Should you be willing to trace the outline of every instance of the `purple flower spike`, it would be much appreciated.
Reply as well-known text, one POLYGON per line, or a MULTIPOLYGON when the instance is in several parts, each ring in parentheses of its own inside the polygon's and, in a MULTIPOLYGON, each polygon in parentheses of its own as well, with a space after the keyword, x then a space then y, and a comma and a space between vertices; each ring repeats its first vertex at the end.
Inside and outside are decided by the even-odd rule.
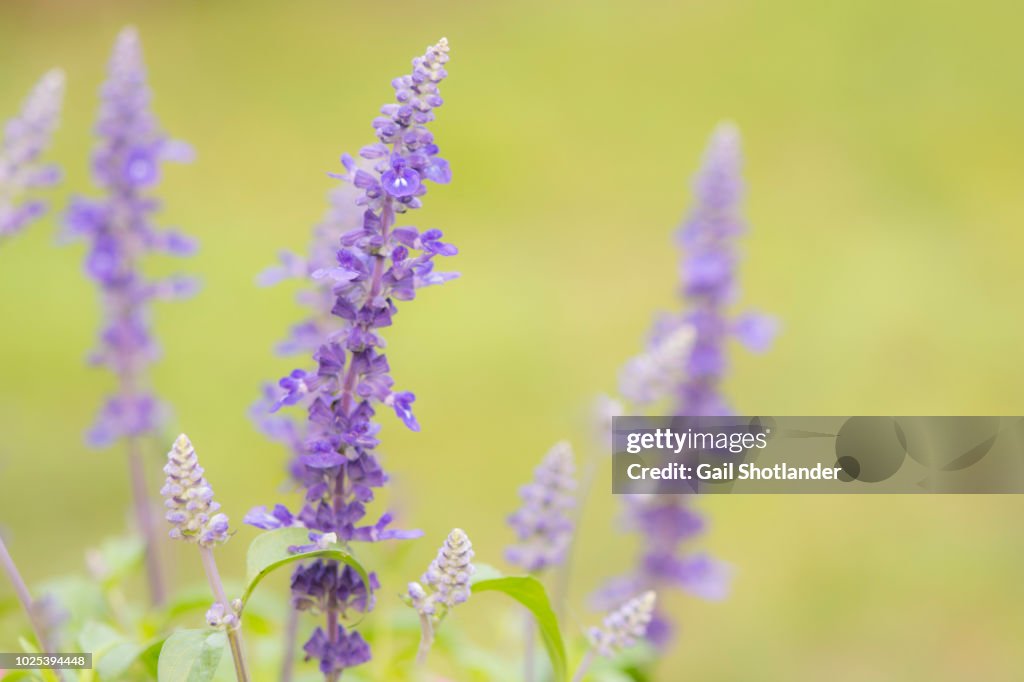
POLYGON ((739 133, 733 125, 723 123, 715 131, 705 155, 703 167, 694 182, 697 205, 687 218, 679 233, 679 240, 687 253, 683 270, 683 288, 692 307, 685 320, 693 329, 694 339, 688 362, 690 377, 679 384, 676 400, 678 413, 691 416, 711 416, 730 413, 718 387, 727 369, 725 346, 729 336, 737 337, 752 349, 761 352, 767 350, 776 331, 777 322, 765 315, 748 314, 733 322, 727 309, 737 296, 736 271, 739 259, 734 240, 747 229, 737 207, 743 195, 739 133))
POLYGON ((508 561, 532 573, 537 573, 563 562, 574 532, 573 510, 576 504, 575 496, 576 484, 572 450, 568 442, 560 442, 551 449, 534 472, 534 480, 519 490, 524 505, 507 519, 517 534, 517 543, 507 548, 505 555, 508 561))
MULTIPOLYGON (((715 416, 731 414, 731 407, 719 388, 728 368, 726 350, 731 336, 752 350, 763 353, 768 348, 778 328, 774 319, 754 312, 734 317, 730 311, 738 293, 735 274, 740 258, 734 241, 746 228, 738 207, 743 194, 739 134, 733 126, 724 123, 715 130, 693 186, 697 202, 679 232, 678 241, 686 253, 681 270, 682 291, 690 305, 685 313, 663 316, 656 322, 646 351, 627 362, 620 377, 620 393, 636 408, 667 402, 671 414, 690 416, 715 416)), ((620 603, 630 595, 646 590, 681 589, 707 599, 723 599, 728 591, 729 567, 705 554, 689 554, 684 547, 704 531, 704 521, 683 495, 637 495, 624 498, 626 526, 641 536, 642 546, 637 565, 630 574, 614 578, 596 596, 597 605, 607 608, 620 603)), ((660 649, 671 645, 675 625, 667 614, 655 610, 646 637, 660 649)))
POLYGON ((61 70, 55 69, 46 73, 27 97, 20 113, 6 123, 0 143, 0 240, 19 232, 31 222, 45 213, 46 205, 38 200, 23 200, 23 196, 33 190, 51 187, 60 180, 60 170, 56 166, 42 164, 39 159, 48 146, 58 124, 65 86, 65 76, 61 70))
MULTIPOLYGON (((444 39, 413 60, 412 73, 392 80, 396 102, 385 105, 373 123, 378 141, 362 148, 358 160, 347 154, 342 156, 343 172, 332 175, 346 183, 332 193, 329 217, 318 227, 308 258, 286 255, 264 282, 299 276, 308 283, 299 300, 315 312, 296 327, 281 351, 311 353, 316 369, 296 370, 268 390, 259 406, 258 422, 264 431, 291 449, 290 475, 305 491, 304 506, 293 516, 287 510, 256 508, 245 520, 264 529, 297 524, 317 534, 333 534, 341 544, 416 537, 419 533, 388 528, 393 518, 385 512, 377 521, 367 520, 367 508, 388 478, 378 462, 378 408, 388 408, 413 432, 421 428, 413 412, 414 393, 396 389, 380 331, 392 325, 399 303, 415 299, 418 289, 454 279, 455 274, 434 272, 435 258, 455 255, 455 247, 442 241, 442 232, 397 224, 398 217, 420 206, 428 182, 448 183, 451 173, 426 125, 442 102, 437 87, 447 74, 448 46, 444 39), (308 418, 301 426, 267 412, 292 404, 305 409, 308 418)), ((333 681, 342 670, 370 659, 370 649, 360 636, 339 623, 348 603, 336 587, 341 579, 335 562, 320 562, 299 568, 292 581, 293 604, 323 612, 328 622, 305 643, 307 658, 319 660, 320 669, 333 681)), ((364 595, 361 611, 372 610, 373 599, 364 595)))
POLYGON ((149 328, 150 301, 176 299, 191 295, 196 287, 192 279, 178 275, 155 281, 143 276, 143 255, 154 252, 179 256, 191 254, 196 247, 191 239, 173 230, 157 228, 153 220, 160 203, 147 192, 159 180, 161 163, 182 157, 183 145, 166 138, 150 109, 150 96, 138 35, 132 27, 119 33, 109 64, 108 77, 101 90, 102 98, 97 131, 101 141, 94 153, 92 167, 96 183, 107 193, 103 199, 73 198, 64 219, 67 235, 88 242, 85 273, 99 285, 105 318, 97 349, 89 356, 93 364, 104 365, 118 376, 118 391, 106 401, 86 439, 92 446, 105 447, 121 439, 155 434, 166 411, 148 389, 147 367, 160 355, 149 328))

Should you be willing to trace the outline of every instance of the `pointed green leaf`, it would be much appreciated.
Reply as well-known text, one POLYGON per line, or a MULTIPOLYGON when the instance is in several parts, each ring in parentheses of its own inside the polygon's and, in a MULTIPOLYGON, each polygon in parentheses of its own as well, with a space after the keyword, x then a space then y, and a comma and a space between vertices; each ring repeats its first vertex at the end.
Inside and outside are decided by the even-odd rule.
POLYGON ((226 635, 222 632, 205 629, 187 629, 174 632, 164 643, 160 653, 158 665, 158 679, 162 682, 208 682, 212 680, 222 657, 226 644, 226 635))
POLYGON ((289 547, 295 546, 310 545, 308 529, 298 528, 283 528, 263 533, 256 537, 249 547, 247 557, 246 588, 242 598, 243 608, 258 584, 269 574, 280 567, 293 563, 318 558, 332 559, 352 567, 360 577, 369 592, 370 584, 367 573, 360 563, 339 545, 333 545, 325 549, 321 549, 295 554, 289 553, 289 547))
POLYGON ((567 658, 558 620, 551 606, 546 590, 541 582, 532 576, 509 576, 511 577, 488 578, 474 581, 472 585, 473 594, 489 591, 501 592, 514 599, 528 609, 534 616, 540 637, 549 658, 553 672, 555 682, 564 682, 568 679, 567 658))

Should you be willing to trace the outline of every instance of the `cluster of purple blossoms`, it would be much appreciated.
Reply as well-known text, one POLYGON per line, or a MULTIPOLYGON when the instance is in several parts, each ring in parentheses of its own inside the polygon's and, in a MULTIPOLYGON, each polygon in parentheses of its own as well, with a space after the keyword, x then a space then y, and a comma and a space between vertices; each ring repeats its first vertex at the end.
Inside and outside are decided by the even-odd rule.
MULTIPOLYGON (((362 220, 362 213, 356 203, 360 193, 351 183, 342 183, 332 189, 328 196, 329 207, 320 223, 314 228, 312 241, 305 256, 286 251, 279 253, 279 264, 262 272, 257 281, 264 286, 270 286, 286 280, 299 280, 305 284, 296 297, 299 304, 310 311, 307 318, 292 326, 288 336, 275 348, 280 355, 312 354, 327 340, 332 339, 345 328, 347 322, 332 314, 335 299, 333 279, 322 275, 335 265, 340 237, 359 226, 362 220)), ((288 466, 291 480, 300 485, 305 469, 301 458, 305 453, 306 425, 274 411, 274 405, 279 397, 277 384, 268 383, 263 386, 261 399, 254 404, 250 413, 254 422, 265 435, 287 447, 292 455, 288 466)))
MULTIPOLYGON (((452 176, 426 125, 434 119, 433 110, 442 105, 437 85, 445 78, 449 47, 444 39, 414 60, 412 74, 392 80, 397 103, 385 105, 373 124, 379 141, 360 150, 365 168, 348 155, 341 157, 346 172, 337 176, 360 191, 355 203, 364 210, 356 228, 342 234, 333 262, 312 272, 312 277, 331 283, 330 313, 343 322, 335 329, 329 329, 312 356, 317 364, 315 371, 296 370, 279 382, 282 392, 274 406, 303 404, 309 414, 294 472, 306 491, 304 505, 295 516, 283 506, 253 509, 246 521, 264 529, 295 525, 308 528, 314 541, 331 532, 343 543, 414 537, 420 533, 388 529, 392 516, 385 513, 377 522, 365 524, 366 506, 388 479, 376 458, 378 424, 374 422, 376 404, 392 409, 412 431, 420 428, 412 412, 413 393, 395 391, 379 330, 390 325, 397 310, 395 302, 412 300, 419 288, 451 280, 455 274, 434 272, 434 257, 455 255, 456 248, 441 241, 441 232, 396 225, 398 215, 419 207, 428 182, 448 183, 452 176)), ((344 629, 339 619, 345 610, 365 611, 372 608, 372 599, 356 598, 357 583, 344 577, 346 571, 315 569, 315 565, 298 569, 292 580, 293 604, 321 606, 326 614, 326 628, 318 629, 304 647, 309 658, 317 659, 327 679, 336 679, 343 670, 369 660, 369 648, 357 631, 344 629)))
MULTIPOLYGON (((741 162, 738 131, 725 123, 715 130, 694 187, 698 203, 679 232, 679 242, 687 254, 682 266, 682 291, 691 307, 684 314, 663 317, 656 322, 646 352, 628 362, 620 378, 620 393, 637 406, 668 400, 673 414, 689 416, 717 416, 732 413, 719 389, 726 370, 726 342, 734 336, 754 351, 766 351, 777 329, 773 319, 752 312, 734 318, 729 310, 737 296, 736 273, 739 258, 734 240, 746 230, 738 209, 742 195, 741 162)), ((705 554, 687 554, 683 547, 704 531, 705 521, 683 495, 632 495, 624 498, 627 528, 638 532, 642 540, 641 559, 630 574, 613 580, 598 594, 598 604, 608 607, 649 589, 679 588, 708 599, 723 599, 728 589, 729 567, 705 554)), ((662 648, 670 642, 674 628, 668 616, 656 610, 647 630, 648 639, 662 648)))
POLYGON ((0 143, 0 239, 13 235, 46 212, 46 204, 38 200, 23 201, 22 196, 29 191, 54 186, 60 179, 60 170, 56 165, 42 164, 39 159, 47 147, 58 124, 65 86, 64 73, 57 68, 46 73, 27 97, 20 113, 6 123, 0 143))
POLYGON ((148 191, 159 181, 161 162, 191 160, 190 147, 165 137, 150 109, 150 98, 138 35, 132 27, 119 33, 109 64, 108 77, 102 88, 102 101, 97 129, 102 142, 93 154, 92 167, 96 183, 107 192, 104 199, 73 198, 65 219, 68 236, 85 239, 89 246, 84 271, 100 286, 106 317, 97 349, 90 355, 91 364, 108 366, 119 379, 118 392, 107 400, 86 439, 92 446, 103 447, 121 438, 135 438, 155 432, 163 410, 146 385, 146 367, 157 359, 158 350, 149 330, 149 301, 179 298, 192 294, 196 284, 189 278, 175 275, 158 281, 144 277, 140 262, 147 252, 186 256, 195 252, 195 241, 176 231, 155 227, 153 217, 161 205, 148 191))
POLYGON ((563 563, 572 540, 575 525, 573 511, 576 505, 576 483, 572 449, 568 442, 563 441, 556 444, 535 469, 533 481, 521 487, 519 493, 524 504, 507 519, 516 533, 517 542, 506 549, 505 556, 509 562, 531 573, 538 573, 563 563))
POLYGON ((692 416, 730 415, 731 408, 720 392, 720 383, 727 370, 726 348, 729 337, 736 337, 753 352, 764 352, 769 348, 778 328, 774 318, 751 311, 734 318, 729 309, 737 297, 736 273, 739 260, 735 240, 746 231, 746 225, 738 211, 744 188, 740 175, 742 162, 738 129, 729 124, 722 124, 715 131, 693 188, 699 203, 679 231, 678 241, 687 254, 682 266, 683 292, 692 307, 682 321, 692 328, 694 338, 685 367, 687 379, 678 386, 675 398, 678 414, 692 416))

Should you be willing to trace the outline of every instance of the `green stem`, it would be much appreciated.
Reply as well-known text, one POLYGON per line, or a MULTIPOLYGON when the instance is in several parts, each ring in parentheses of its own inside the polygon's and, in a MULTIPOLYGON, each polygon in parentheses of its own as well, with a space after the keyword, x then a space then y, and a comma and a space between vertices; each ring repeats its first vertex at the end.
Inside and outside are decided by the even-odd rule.
POLYGON ((581 662, 575 674, 572 679, 572 682, 582 682, 586 673, 589 669, 593 662, 595 657, 594 650, 590 648, 587 652, 581 662))
MULTIPOLYGON (((208 547, 200 546, 200 552, 205 571, 216 601, 222 605, 225 614, 231 613, 231 605, 226 596, 212 550, 208 547)), ((249 677, 243 649, 243 644, 240 630, 241 626, 240 621, 235 628, 228 628, 227 635, 238 682, 249 682, 249 677)))

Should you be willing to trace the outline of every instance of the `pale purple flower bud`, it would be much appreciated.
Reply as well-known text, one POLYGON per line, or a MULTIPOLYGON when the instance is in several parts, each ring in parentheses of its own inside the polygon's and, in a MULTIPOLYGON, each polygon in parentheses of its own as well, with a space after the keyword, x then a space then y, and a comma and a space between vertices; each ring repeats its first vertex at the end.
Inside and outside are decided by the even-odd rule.
POLYGON ((204 473, 191 442, 185 434, 180 434, 168 454, 168 461, 163 470, 166 475, 166 482, 160 492, 164 498, 167 511, 165 518, 173 527, 169 534, 171 538, 195 542, 204 547, 213 547, 227 541, 230 535, 227 515, 219 512, 220 506, 214 499, 214 492, 204 477, 204 473))
POLYGON ((648 591, 630 600, 606 616, 601 627, 592 627, 588 634, 588 638, 597 653, 609 658, 619 651, 633 646, 639 639, 644 637, 653 614, 656 598, 654 591, 648 591))
POLYGON ((6 123, 0 143, 0 239, 18 232, 45 212, 46 204, 36 200, 24 200, 24 196, 32 190, 51 187, 60 180, 60 170, 54 165, 41 164, 40 158, 50 143, 53 133, 58 126, 65 86, 64 71, 53 69, 44 75, 27 97, 19 114, 6 123))
POLYGON ((215 602, 206 613, 207 623, 213 628, 220 630, 234 630, 240 628, 240 616, 242 604, 240 599, 235 599, 226 607, 220 602, 215 602))
POLYGON ((515 513, 509 516, 508 521, 515 531, 518 542, 506 549, 505 557, 509 562, 531 572, 539 572, 549 567, 561 564, 571 543, 574 530, 572 511, 576 505, 575 493, 576 483, 572 449, 568 442, 563 441, 554 446, 535 469, 533 481, 519 489, 523 505, 515 513))
POLYGON ((693 345, 695 335, 692 327, 688 325, 680 325, 676 329, 653 342, 645 352, 630 359, 623 368, 620 377, 620 391, 626 399, 638 405, 645 405, 663 399, 685 380, 686 359, 693 345))
POLYGON ((435 615, 436 611, 433 599, 422 586, 417 582, 409 582, 405 599, 408 604, 421 615, 430 616, 435 615))
POLYGON ((450 532, 435 558, 421 578, 422 585, 432 592, 430 596, 435 605, 441 605, 447 610, 468 600, 470 593, 470 579, 475 570, 472 561, 474 554, 470 539, 463 530, 456 528, 450 532))

